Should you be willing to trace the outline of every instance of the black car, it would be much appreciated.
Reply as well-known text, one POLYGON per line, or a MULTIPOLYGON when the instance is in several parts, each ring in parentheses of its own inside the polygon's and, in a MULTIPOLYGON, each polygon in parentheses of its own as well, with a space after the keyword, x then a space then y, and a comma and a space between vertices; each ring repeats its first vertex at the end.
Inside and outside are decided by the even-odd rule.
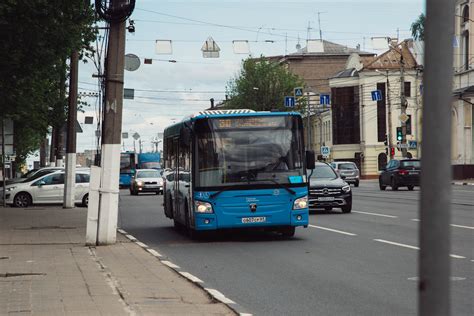
POLYGON ((394 159, 389 162, 386 167, 382 171, 379 177, 379 184, 380 190, 385 190, 387 186, 391 186, 392 190, 398 190, 399 187, 406 187, 410 190, 413 190, 415 186, 419 186, 420 182, 421 162, 417 159, 404 159, 398 160, 394 159))
POLYGON ((333 208, 341 208, 343 213, 347 213, 351 212, 352 206, 352 193, 351 188, 334 170, 328 163, 317 162, 312 174, 310 169, 307 176, 311 175, 309 185, 309 210, 321 209, 330 210, 333 208))

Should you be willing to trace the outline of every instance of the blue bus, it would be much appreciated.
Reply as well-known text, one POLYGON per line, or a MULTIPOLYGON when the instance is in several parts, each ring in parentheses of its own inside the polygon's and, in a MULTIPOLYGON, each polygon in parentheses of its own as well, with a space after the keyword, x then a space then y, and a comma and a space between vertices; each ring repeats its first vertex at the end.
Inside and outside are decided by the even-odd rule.
POLYGON ((263 228, 276 231, 287 237, 292 237, 297 226, 308 227, 308 189, 305 169, 314 169, 314 153, 304 151, 303 130, 302 118, 298 112, 257 112, 249 110, 215 110, 204 112, 169 127, 164 132, 164 211, 166 216, 174 221, 175 227, 184 227, 193 238, 201 231, 235 228, 263 228))
POLYGON ((132 177, 135 172, 137 163, 137 154, 134 152, 128 151, 126 152, 122 152, 120 158, 120 170, 119 187, 122 188, 127 188, 130 186, 132 177))

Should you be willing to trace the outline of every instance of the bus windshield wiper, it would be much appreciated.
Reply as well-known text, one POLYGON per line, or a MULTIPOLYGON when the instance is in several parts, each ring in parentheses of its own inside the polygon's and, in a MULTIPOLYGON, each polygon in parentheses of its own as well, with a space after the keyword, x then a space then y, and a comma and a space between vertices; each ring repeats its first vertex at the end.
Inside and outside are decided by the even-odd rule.
POLYGON ((209 196, 212 200, 213 199, 222 193, 229 190, 236 189, 232 187, 225 187, 227 188, 223 188, 223 189, 218 191, 214 193, 209 196))

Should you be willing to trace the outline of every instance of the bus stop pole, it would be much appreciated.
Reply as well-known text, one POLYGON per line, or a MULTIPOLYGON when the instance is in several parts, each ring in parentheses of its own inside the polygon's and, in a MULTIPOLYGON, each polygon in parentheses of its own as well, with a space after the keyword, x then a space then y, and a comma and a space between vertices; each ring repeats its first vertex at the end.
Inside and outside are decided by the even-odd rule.
POLYGON ((425 41, 425 57, 423 123, 422 169, 421 186, 419 235, 420 251, 419 255, 418 314, 422 316, 445 315, 450 315, 450 233, 451 179, 452 173, 451 160, 451 121, 453 66, 454 6, 454 0, 427 0, 426 4, 425 41))

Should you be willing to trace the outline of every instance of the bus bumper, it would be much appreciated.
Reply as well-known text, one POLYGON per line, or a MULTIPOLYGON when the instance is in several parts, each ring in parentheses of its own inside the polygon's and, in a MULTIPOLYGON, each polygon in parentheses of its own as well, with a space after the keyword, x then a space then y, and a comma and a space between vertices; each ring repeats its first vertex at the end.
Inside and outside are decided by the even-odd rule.
POLYGON ((233 228, 262 228, 267 227, 290 226, 308 226, 309 222, 309 213, 308 209, 302 209, 300 210, 292 210, 290 214, 290 220, 274 216, 250 216, 253 217, 265 217, 265 222, 244 222, 244 218, 246 219, 250 217, 236 215, 230 216, 221 216, 220 222, 218 222, 215 214, 209 214, 195 213, 195 230, 211 230, 233 228))

